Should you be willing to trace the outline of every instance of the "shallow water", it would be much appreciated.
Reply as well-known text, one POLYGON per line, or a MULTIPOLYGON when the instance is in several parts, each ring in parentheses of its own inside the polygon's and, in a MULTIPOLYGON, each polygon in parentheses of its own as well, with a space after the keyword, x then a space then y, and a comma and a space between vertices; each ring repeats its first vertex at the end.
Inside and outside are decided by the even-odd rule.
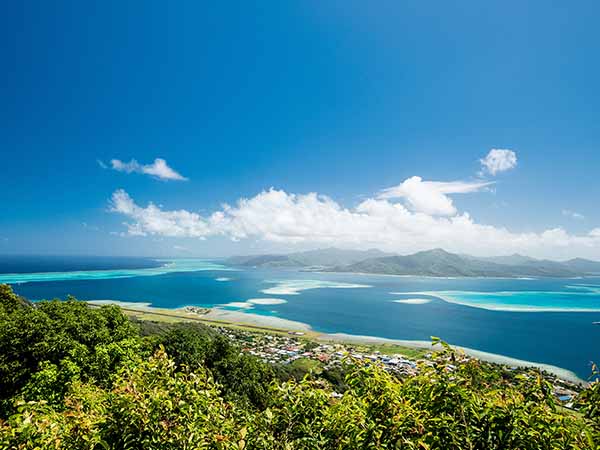
POLYGON ((84 270, 74 269, 63 271, 53 270, 42 272, 33 272, 27 273, 12 271, 8 268, 5 273, 0 273, 0 283, 19 284, 33 282, 79 280, 92 280, 126 278, 163 275, 168 273, 177 272, 194 272, 206 270, 234 270, 212 261, 193 259, 163 260, 158 259, 151 264, 142 265, 141 264, 136 267, 129 267, 112 269, 96 268, 84 270))
MULTIPOLYGON (((83 271, 38 275, 22 274, 14 288, 20 294, 32 299, 63 298, 70 294, 82 299, 116 299, 126 301, 148 302, 157 307, 170 308, 192 305, 209 307, 223 305, 228 309, 280 317, 309 324, 317 331, 366 335, 405 340, 428 340, 433 334, 453 344, 530 361, 554 365, 571 370, 583 379, 590 375, 590 361, 600 361, 600 326, 592 324, 600 319, 600 279, 519 279, 445 279, 347 274, 314 273, 285 270, 244 270, 232 271, 217 261, 179 260, 167 267, 87 272, 83 271)), ((0 274, 0 282, 8 278, 0 274)))

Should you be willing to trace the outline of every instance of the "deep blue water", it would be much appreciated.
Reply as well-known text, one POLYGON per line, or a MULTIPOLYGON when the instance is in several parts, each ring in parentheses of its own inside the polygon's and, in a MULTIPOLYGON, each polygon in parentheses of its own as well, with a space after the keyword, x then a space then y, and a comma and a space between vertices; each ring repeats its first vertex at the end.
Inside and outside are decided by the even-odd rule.
POLYGON ((109 299, 146 302, 158 307, 173 308, 186 305, 213 306, 259 298, 278 298, 288 302, 274 305, 255 304, 243 311, 276 316, 309 324, 317 331, 367 335, 406 340, 429 340, 433 334, 453 344, 530 361, 549 364, 569 369, 585 380, 590 374, 590 361, 600 362, 600 326, 592 324, 600 319, 600 279, 573 280, 553 279, 520 280, 508 279, 453 279, 409 278, 348 274, 325 274, 278 270, 247 270, 233 271, 215 270, 213 264, 200 271, 170 272, 152 276, 131 276, 127 278, 113 278, 32 282, 13 285, 18 293, 31 299, 64 298, 69 294, 81 299, 109 299), (502 310, 506 293, 513 293, 511 301, 535 307, 537 297, 547 308, 556 294, 556 308, 563 311, 543 312, 502 310), (358 284, 371 286, 364 288, 316 288, 298 291, 298 295, 291 295, 288 288, 279 286, 274 281, 313 280, 312 286, 358 284), (466 304, 448 302, 436 297, 432 291, 451 292, 459 300, 464 292, 466 304), (581 302, 598 310, 593 312, 574 312, 564 308, 577 307, 581 288, 581 302), (491 299, 486 296, 484 308, 471 306, 478 300, 476 293, 496 293, 491 299), (397 303, 393 300, 428 299, 426 304, 397 303), (497 296, 500 310, 486 309, 497 296), (275 291, 260 292, 275 287, 275 291), (432 294, 414 294, 425 291, 432 294))
POLYGON ((66 256, 50 255, 0 255, 0 274, 5 273, 59 272, 66 271, 125 269, 136 269, 158 267, 162 264, 154 259, 136 257, 114 257, 92 256, 74 256, 70 255, 66 256))

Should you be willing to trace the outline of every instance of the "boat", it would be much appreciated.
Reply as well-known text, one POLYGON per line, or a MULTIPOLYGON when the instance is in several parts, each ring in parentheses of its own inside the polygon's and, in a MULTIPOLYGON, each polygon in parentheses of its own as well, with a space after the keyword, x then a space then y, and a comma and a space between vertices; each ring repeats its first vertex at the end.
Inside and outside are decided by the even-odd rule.
POLYGON ((591 323, 594 325, 600 325, 600 321, 596 321, 591 323))

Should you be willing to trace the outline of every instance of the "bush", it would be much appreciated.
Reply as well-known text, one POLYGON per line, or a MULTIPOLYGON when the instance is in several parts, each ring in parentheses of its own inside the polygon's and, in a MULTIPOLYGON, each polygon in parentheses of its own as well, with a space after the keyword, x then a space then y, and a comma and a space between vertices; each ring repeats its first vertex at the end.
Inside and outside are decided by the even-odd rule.
POLYGON ((43 301, 34 305, 14 301, 17 297, 8 292, 5 286, 0 286, 0 384, 0 414, 7 415, 13 397, 18 396, 26 400, 43 399, 55 404, 60 402, 70 383, 76 380, 93 381, 102 386, 107 386, 119 367, 139 354, 141 349, 139 335, 126 316, 115 306, 93 308, 72 298, 67 301, 43 301))
POLYGON ((191 371, 201 368, 209 368, 216 381, 222 386, 224 398, 235 399, 257 408, 262 409, 266 406, 268 393, 267 389, 269 384, 274 378, 274 372, 270 366, 251 356, 241 353, 240 349, 226 338, 205 326, 197 324, 178 324, 151 339, 152 352, 162 347, 173 360, 178 368, 191 371))

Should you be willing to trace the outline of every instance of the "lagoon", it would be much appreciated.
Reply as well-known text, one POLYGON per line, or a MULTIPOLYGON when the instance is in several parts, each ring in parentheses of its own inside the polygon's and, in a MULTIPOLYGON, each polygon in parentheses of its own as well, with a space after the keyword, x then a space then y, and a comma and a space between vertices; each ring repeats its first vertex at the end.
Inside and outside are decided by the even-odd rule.
POLYGON ((307 324, 317 331, 425 342, 435 335, 455 345, 533 362, 563 367, 586 379, 591 373, 590 361, 600 361, 600 326, 592 324, 600 319, 600 278, 574 279, 452 279, 304 272, 292 270, 239 270, 214 260, 186 259, 161 261, 158 267, 150 267, 102 270, 86 270, 0 275, 0 282, 11 282, 16 292, 30 299, 65 298, 68 294, 84 300, 113 299, 130 302, 144 302, 156 307, 175 308, 191 305, 202 307, 219 307, 225 310, 271 316, 307 324))

